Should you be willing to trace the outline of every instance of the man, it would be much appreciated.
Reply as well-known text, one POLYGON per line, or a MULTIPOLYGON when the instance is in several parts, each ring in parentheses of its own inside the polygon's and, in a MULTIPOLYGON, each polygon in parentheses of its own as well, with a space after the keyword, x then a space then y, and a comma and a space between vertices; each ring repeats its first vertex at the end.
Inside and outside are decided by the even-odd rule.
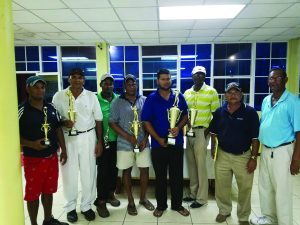
POLYGON ((288 78, 286 72, 278 67, 270 71, 268 80, 268 84, 272 93, 263 99, 259 139, 262 144, 262 148, 258 186, 259 190, 261 211, 264 216, 251 219, 251 224, 272 224, 289 225, 293 224, 293 215, 292 198, 293 192, 292 175, 296 175, 299 173, 300 153, 300 103, 298 98, 285 89, 288 78))
POLYGON ((80 170, 81 190, 82 195, 81 202, 81 212, 84 216, 86 220, 90 221, 95 219, 95 214, 91 207, 91 205, 95 199, 96 189, 96 157, 100 156, 102 152, 102 115, 97 98, 93 92, 84 89, 83 87, 85 80, 83 71, 80 69, 72 69, 69 75, 69 79, 70 87, 56 93, 53 98, 53 103, 62 117, 64 129, 64 135, 66 143, 67 152, 69 157, 68 161, 62 169, 63 190, 66 201, 65 209, 67 213, 67 220, 70 222, 76 222, 78 219, 76 211, 76 207, 78 194, 78 173, 80 170), (68 112, 70 109, 70 105, 74 104, 74 109, 76 112, 76 118, 75 122, 72 122, 69 117, 68 112), (70 129, 74 126, 76 132, 71 134, 70 129))
POLYGON ((168 208, 167 201, 167 174, 169 170, 169 179, 171 191, 171 209, 176 211, 185 216, 189 216, 189 211, 182 206, 183 186, 183 133, 182 129, 187 122, 187 105, 182 94, 176 95, 171 89, 171 76, 169 70, 165 69, 160 69, 157 74, 157 83, 158 89, 154 93, 150 94, 146 100, 142 113, 142 121, 144 122, 146 130, 148 131, 151 136, 151 156, 156 178, 155 187, 155 191, 157 206, 153 214, 156 217, 161 217, 164 211, 168 208), (168 118, 168 110, 173 107, 174 103, 178 104, 177 108, 182 112, 178 122, 174 128, 170 129, 170 124, 168 118), (168 145, 166 140, 169 132, 175 137, 175 145, 168 145))
POLYGON ((32 225, 37 225, 37 218, 39 206, 39 198, 41 194, 41 200, 44 210, 44 218, 43 225, 68 225, 53 218, 52 213, 53 193, 57 192, 58 178, 58 161, 57 152, 60 146, 61 149, 60 160, 63 166, 67 161, 67 154, 63 134, 60 125, 60 119, 58 113, 51 103, 50 104, 44 101, 46 86, 45 80, 39 76, 31 76, 26 81, 26 90, 28 94, 28 100, 19 107, 19 116, 20 138, 21 144, 23 148, 24 164, 24 171, 26 183, 24 200, 27 201, 27 207, 30 220, 32 225), (46 124, 50 126, 47 136, 49 140, 45 140, 45 135, 46 131, 42 130, 43 124, 46 124))
MULTIPOLYGON (((208 128, 212 118, 212 114, 219 106, 218 94, 216 90, 208 85, 205 84, 206 69, 201 66, 195 66, 192 71, 192 77, 194 85, 184 93, 184 96, 188 105, 189 109, 197 109, 197 114, 193 128, 196 137, 187 137, 187 148, 186 152, 190 182, 190 195, 182 199, 185 201, 193 201, 190 207, 193 208, 198 208, 206 204, 208 200, 208 177, 206 164, 207 148, 209 137, 209 132, 208 128)), ((214 190, 214 183, 212 181, 213 188, 214 190)))
POLYGON ((147 210, 154 211, 154 207, 152 204, 146 197, 146 193, 148 185, 149 173, 149 168, 151 164, 150 152, 148 138, 148 134, 144 131, 143 126, 140 127, 137 140, 131 130, 131 124, 134 118, 134 113, 132 109, 133 107, 137 108, 138 119, 141 123, 140 115, 146 98, 137 94, 137 85, 135 76, 129 74, 125 77, 124 81, 125 93, 123 94, 112 103, 110 118, 110 126, 118 134, 117 147, 117 165, 118 169, 123 170, 123 180, 128 199, 128 204, 127 208, 128 214, 134 216, 138 214, 132 193, 131 174, 133 165, 136 164, 140 171, 140 186, 141 190, 139 203, 144 206, 147 210), (139 152, 135 153, 133 150, 136 145, 138 145, 139 152))
POLYGON ((112 75, 108 74, 105 74, 101 77, 100 86, 102 90, 97 96, 103 116, 103 131, 102 133, 104 141, 104 147, 103 152, 101 156, 97 158, 97 198, 94 204, 96 205, 99 216, 104 218, 109 216, 110 214, 106 206, 106 202, 109 202, 112 206, 117 207, 120 205, 120 201, 116 199, 114 193, 116 188, 116 184, 118 171, 116 165, 117 135, 114 130, 109 127, 109 122, 110 110, 112 102, 119 96, 113 92, 114 86, 114 79, 112 75))
POLYGON ((238 195, 237 214, 240 225, 248 225, 249 216, 251 212, 251 193, 253 182, 254 171, 256 168, 256 162, 259 146, 258 136, 259 128, 259 119, 255 109, 243 103, 243 93, 238 83, 233 82, 228 84, 224 94, 227 101, 223 106, 217 109, 212 120, 210 125, 212 157, 214 158, 214 151, 216 147, 216 139, 218 139, 218 147, 215 165, 216 187, 216 199, 219 210, 219 213, 216 218, 216 222, 220 223, 225 222, 227 217, 231 216, 232 206, 231 194, 232 186, 232 179, 234 175, 237 182, 238 190, 238 195))

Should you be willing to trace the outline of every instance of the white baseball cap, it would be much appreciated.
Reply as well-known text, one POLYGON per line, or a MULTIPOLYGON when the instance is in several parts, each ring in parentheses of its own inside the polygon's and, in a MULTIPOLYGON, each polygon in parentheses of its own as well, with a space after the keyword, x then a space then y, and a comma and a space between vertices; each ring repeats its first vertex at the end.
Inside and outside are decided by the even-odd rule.
POLYGON ((100 81, 102 82, 103 81, 108 78, 112 79, 114 82, 114 79, 112 75, 108 73, 104 74, 103 74, 100 81))
POLYGON ((192 71, 192 75, 193 75, 200 72, 205 74, 206 76, 206 71, 205 67, 201 66, 195 66, 192 71))

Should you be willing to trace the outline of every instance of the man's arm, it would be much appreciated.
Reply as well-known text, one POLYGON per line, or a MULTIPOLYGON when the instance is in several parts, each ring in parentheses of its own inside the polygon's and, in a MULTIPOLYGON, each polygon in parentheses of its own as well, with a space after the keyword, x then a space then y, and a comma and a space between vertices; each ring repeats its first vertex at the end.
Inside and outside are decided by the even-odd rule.
POLYGON ((299 174, 300 160, 300 131, 296 132, 296 141, 294 146, 294 150, 291 162, 290 169, 292 175, 296 175, 299 174))
POLYGON ((215 157, 216 145, 216 141, 217 135, 214 133, 210 133, 211 137, 211 156, 213 160, 215 157))
POLYGON ((59 127, 56 129, 56 133, 59 145, 60 145, 61 150, 60 157, 60 161, 62 164, 63 166, 67 161, 67 155, 65 141, 62 129, 63 128, 59 127))
POLYGON ((103 151, 103 145, 102 138, 103 140, 102 131, 102 121, 99 121, 95 120, 96 125, 95 130, 96 128, 97 143, 95 147, 95 153, 96 157, 102 156, 101 155, 103 151))
POLYGON ((257 159, 259 148, 260 143, 258 139, 257 138, 253 138, 251 144, 252 149, 251 152, 251 156, 247 164, 247 169, 248 173, 253 173, 257 166, 257 159))
POLYGON ((47 148, 48 147, 44 145, 43 146, 42 141, 45 139, 43 138, 33 141, 31 141, 22 137, 20 137, 20 144, 23 146, 25 146, 36 150, 39 151, 47 148))

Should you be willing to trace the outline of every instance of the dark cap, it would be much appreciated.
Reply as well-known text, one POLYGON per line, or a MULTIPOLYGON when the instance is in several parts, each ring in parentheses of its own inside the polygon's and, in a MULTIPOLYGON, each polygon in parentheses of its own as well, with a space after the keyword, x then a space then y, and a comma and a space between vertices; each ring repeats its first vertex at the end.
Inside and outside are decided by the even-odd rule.
POLYGON ((69 76, 70 76, 78 74, 78 75, 85 76, 83 70, 80 68, 74 68, 70 71, 69 76))
POLYGON ((241 92, 242 92, 242 90, 239 84, 240 83, 234 82, 232 82, 228 84, 225 90, 225 92, 227 92, 232 89, 234 88, 235 89, 241 92))
POLYGON ((40 76, 32 76, 28 78, 27 77, 26 84, 27 86, 31 87, 35 85, 36 83, 40 81, 41 82, 45 84, 46 86, 46 81, 40 76))
POLYGON ((126 82, 130 79, 134 81, 135 83, 136 81, 136 77, 134 75, 130 74, 129 74, 125 76, 124 81, 125 82, 126 82))

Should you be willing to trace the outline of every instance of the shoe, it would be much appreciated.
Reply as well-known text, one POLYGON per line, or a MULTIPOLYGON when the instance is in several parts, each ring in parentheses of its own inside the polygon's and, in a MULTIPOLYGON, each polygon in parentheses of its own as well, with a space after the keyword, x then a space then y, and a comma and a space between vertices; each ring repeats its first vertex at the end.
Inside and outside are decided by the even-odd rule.
POLYGON ((153 213, 154 216, 157 217, 161 217, 162 216, 164 211, 162 210, 160 210, 156 208, 153 213))
POLYGON ((183 216, 185 216, 185 217, 190 215, 190 212, 185 208, 181 206, 180 208, 176 210, 177 212, 183 216))
POLYGON ((106 202, 111 204, 113 207, 117 207, 120 206, 120 201, 118 199, 117 200, 113 194, 109 199, 108 198, 106 202))
POLYGON ((77 222, 78 218, 76 210, 73 210, 67 213, 67 218, 68 222, 72 223, 77 222))
POLYGON ((110 215, 110 214, 106 206, 106 202, 104 201, 100 201, 97 207, 96 208, 98 213, 100 217, 105 218, 109 217, 110 215))
POLYGON ((43 221, 43 224, 41 225, 68 225, 70 224, 63 222, 58 221, 60 220, 54 219, 53 217, 48 221, 43 221))
POLYGON ((195 199, 188 196, 188 197, 183 198, 183 201, 186 202, 190 202, 195 201, 195 199))
POLYGON ((260 216, 262 217, 258 217, 250 219, 250 223, 254 225, 271 225, 276 224, 276 222, 269 218, 265 216, 260 216))
POLYGON ((144 206, 147 210, 152 211, 155 209, 155 208, 151 202, 147 199, 146 199, 142 201, 139 201, 139 204, 144 206))
POLYGON ((81 214, 83 214, 86 220, 89 221, 95 220, 95 212, 91 209, 88 210, 84 212, 81 212, 81 214))
POLYGON ((239 225, 250 225, 249 221, 239 221, 239 225))
POLYGON ((226 221, 226 218, 231 216, 231 214, 226 215, 218 214, 216 218, 216 222, 221 223, 226 221))
POLYGON ((129 215, 134 216, 136 216, 138 213, 136 207, 134 203, 129 203, 127 207, 127 211, 129 215))
POLYGON ((203 206, 205 204, 200 204, 199 202, 195 201, 189 206, 192 208, 199 208, 203 206))

